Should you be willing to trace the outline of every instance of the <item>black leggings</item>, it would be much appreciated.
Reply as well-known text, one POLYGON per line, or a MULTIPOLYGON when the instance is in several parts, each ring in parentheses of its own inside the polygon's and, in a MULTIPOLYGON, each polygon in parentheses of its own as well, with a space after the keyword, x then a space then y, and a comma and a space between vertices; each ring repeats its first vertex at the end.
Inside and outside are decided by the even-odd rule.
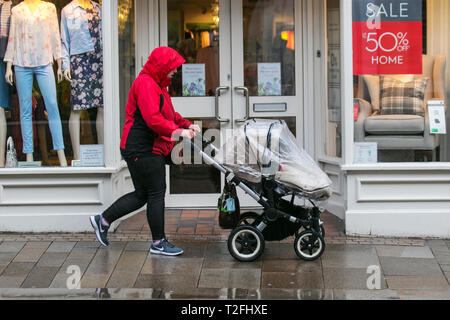
POLYGON ((165 237, 164 228, 164 200, 166 188, 165 169, 165 158, 161 155, 155 155, 150 157, 127 160, 128 168, 130 172, 135 191, 124 195, 111 205, 102 215, 105 220, 110 223, 128 214, 137 210, 147 204, 147 218, 152 234, 153 240, 159 240, 165 237))

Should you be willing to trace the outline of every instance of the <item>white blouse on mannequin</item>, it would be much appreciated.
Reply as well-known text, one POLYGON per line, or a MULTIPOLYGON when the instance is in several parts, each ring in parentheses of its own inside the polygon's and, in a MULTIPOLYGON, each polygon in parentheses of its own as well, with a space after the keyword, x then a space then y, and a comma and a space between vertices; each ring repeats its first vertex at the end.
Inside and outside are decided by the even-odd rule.
POLYGON ((12 62, 13 65, 24 67, 35 67, 44 66, 62 58, 61 44, 57 14, 55 5, 48 2, 41 1, 34 12, 31 12, 28 6, 23 2, 13 8, 11 18, 11 24, 8 44, 4 60, 6 62, 12 62))

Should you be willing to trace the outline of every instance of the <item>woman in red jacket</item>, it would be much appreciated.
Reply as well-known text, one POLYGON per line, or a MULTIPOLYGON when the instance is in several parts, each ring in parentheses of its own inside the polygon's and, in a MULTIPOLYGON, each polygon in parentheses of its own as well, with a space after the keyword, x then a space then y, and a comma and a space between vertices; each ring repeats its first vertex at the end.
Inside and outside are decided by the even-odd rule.
POLYGON ((193 125, 175 112, 167 89, 173 76, 185 61, 176 51, 168 47, 159 47, 153 51, 143 69, 131 87, 126 107, 126 120, 120 145, 121 153, 128 165, 135 191, 125 195, 119 199, 100 215, 89 217, 98 239, 104 246, 108 246, 107 233, 110 223, 138 209, 147 204, 147 218, 152 234, 153 241, 150 249, 150 253, 169 255, 178 255, 184 252, 167 241, 164 231, 164 199, 166 188, 165 165, 165 157, 168 156, 179 137, 193 138, 201 130, 197 125, 193 125))

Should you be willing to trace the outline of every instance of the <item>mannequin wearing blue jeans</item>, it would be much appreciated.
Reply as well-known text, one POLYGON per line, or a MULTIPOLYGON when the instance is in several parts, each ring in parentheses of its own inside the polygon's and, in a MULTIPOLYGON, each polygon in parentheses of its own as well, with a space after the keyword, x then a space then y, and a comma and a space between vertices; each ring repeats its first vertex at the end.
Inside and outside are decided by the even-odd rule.
POLYGON ((61 166, 68 166, 64 154, 64 144, 63 139, 62 126, 57 102, 57 98, 54 74, 52 64, 45 66, 29 68, 25 67, 15 66, 16 82, 16 86, 18 93, 20 106, 23 143, 23 153, 27 155, 27 161, 32 161, 33 147, 32 107, 32 90, 34 75, 36 77, 41 93, 43 97, 48 115, 49 125, 52 136, 54 150, 58 151, 58 155, 61 166))

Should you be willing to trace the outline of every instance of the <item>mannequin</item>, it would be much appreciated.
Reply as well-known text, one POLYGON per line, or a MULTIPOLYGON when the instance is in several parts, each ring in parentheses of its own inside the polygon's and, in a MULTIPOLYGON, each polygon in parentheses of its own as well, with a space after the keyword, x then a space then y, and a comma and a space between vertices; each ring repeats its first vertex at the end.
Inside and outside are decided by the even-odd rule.
POLYGON ((5 53, 8 39, 11 10, 12 2, 0 0, 1 11, 0 12, 1 16, 0 18, 1 22, 0 27, 0 56, 1 64, 0 68, 2 75, 0 86, 0 147, 0 168, 5 166, 6 147, 7 131, 7 125, 5 113, 5 109, 9 109, 11 106, 10 95, 11 97, 11 89, 6 82, 3 76, 6 70, 3 60, 5 53))
MULTIPOLYGON (((46 108, 49 115, 49 122, 54 144, 59 143, 58 148, 56 148, 60 164, 63 168, 67 166, 67 162, 64 151, 61 122, 58 109, 56 95, 56 89, 51 66, 53 59, 57 61, 58 70, 57 73, 57 80, 59 84, 63 79, 61 52, 60 43, 56 40, 59 36, 58 24, 55 5, 39 0, 25 0, 20 4, 13 8, 13 13, 11 21, 11 26, 10 37, 4 61, 7 62, 5 77, 8 84, 13 85, 14 78, 12 69, 13 63, 15 67, 17 87, 21 104, 21 115, 22 135, 24 138, 24 151, 27 163, 33 161, 33 153, 25 150, 25 142, 30 140, 30 132, 27 131, 25 136, 25 126, 28 130, 33 125, 28 122, 32 121, 28 115, 30 107, 28 96, 31 92, 29 80, 36 76, 40 88, 46 102, 46 108), (47 24, 48 29, 42 29, 39 35, 43 37, 39 43, 32 42, 32 44, 38 48, 34 51, 24 51, 20 46, 21 44, 18 38, 28 39, 31 36, 23 33, 20 23, 35 23, 33 22, 47 24), (38 20, 34 19, 37 13, 41 17, 47 15, 51 20, 38 20), (26 117, 22 122, 22 113, 28 112, 26 117), (27 15, 28 21, 20 15, 27 15), (25 80, 18 80, 19 74, 25 80), (57 28, 50 31, 47 30, 56 27, 57 28)), ((32 146, 27 148, 32 150, 32 146)))
POLYGON ((87 109, 96 108, 97 112, 96 126, 98 143, 103 145, 104 141, 103 102, 101 98, 95 99, 92 95, 94 88, 99 89, 100 80, 92 80, 92 75, 95 75, 95 79, 102 79, 102 67, 95 68, 87 68, 91 71, 86 71, 86 64, 94 63, 99 64, 99 57, 101 57, 101 40, 91 33, 91 29, 96 27, 97 33, 101 24, 101 17, 97 15, 98 20, 94 22, 88 18, 88 10, 92 20, 96 9, 100 8, 97 4, 89 0, 78 0, 70 3, 64 8, 61 17, 61 31, 63 47, 63 54, 65 61, 63 64, 63 74, 65 79, 71 82, 72 91, 71 98, 72 109, 69 120, 69 129, 75 161, 80 159, 80 119, 82 111, 87 109), (71 25, 67 16, 75 15, 82 15, 87 18, 86 24, 81 23, 75 26, 71 25), (80 48, 75 48, 72 46, 73 38, 77 38, 78 42, 82 42, 86 47, 80 48), (80 92, 87 94, 85 103, 82 103, 79 96, 80 92), (70 71, 74 69, 83 69, 81 73, 74 74, 70 71), (82 90, 80 86, 88 87, 82 90), (83 10, 80 13, 80 6, 83 10))

